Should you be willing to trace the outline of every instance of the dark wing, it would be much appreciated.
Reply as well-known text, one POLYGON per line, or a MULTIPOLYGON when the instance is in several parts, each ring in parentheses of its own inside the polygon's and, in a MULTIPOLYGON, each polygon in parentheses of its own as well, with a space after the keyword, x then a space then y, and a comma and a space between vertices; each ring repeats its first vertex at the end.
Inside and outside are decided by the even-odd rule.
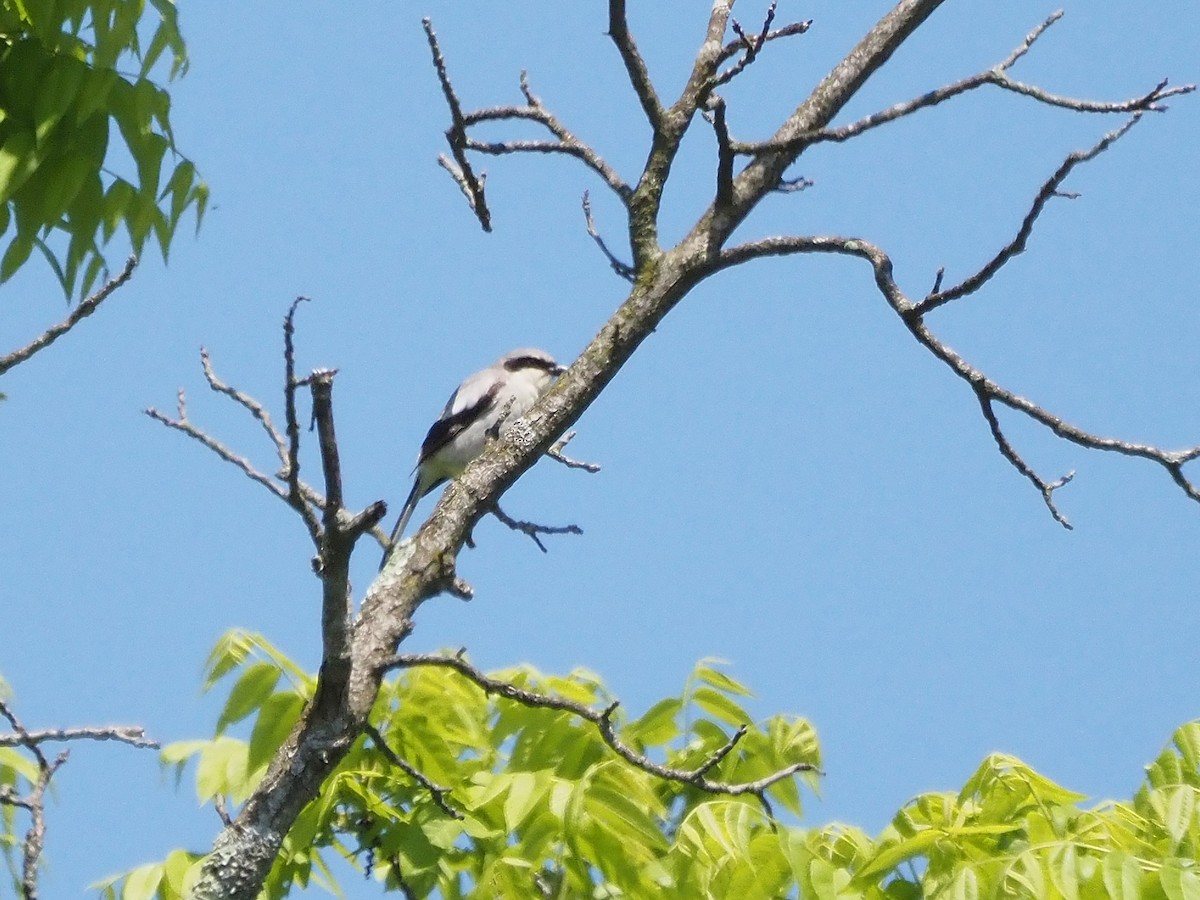
POLYGON ((472 423, 485 414, 494 406, 501 387, 500 382, 491 377, 489 373, 477 373, 466 380, 450 398, 441 416, 430 428, 421 446, 419 462, 423 462, 446 445, 472 423))

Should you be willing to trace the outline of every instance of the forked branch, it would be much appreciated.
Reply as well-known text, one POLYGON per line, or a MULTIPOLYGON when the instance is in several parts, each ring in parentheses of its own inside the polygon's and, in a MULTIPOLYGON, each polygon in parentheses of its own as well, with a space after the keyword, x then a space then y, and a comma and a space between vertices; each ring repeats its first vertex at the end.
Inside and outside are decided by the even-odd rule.
POLYGON ((1146 93, 1125 100, 1105 101, 1061 96, 1011 78, 1008 73, 1009 69, 1028 52, 1040 36, 1062 16, 1062 12, 1056 12, 1035 28, 1007 58, 992 68, 879 111, 844 126, 811 130, 784 139, 755 142, 732 142, 732 149, 736 154, 752 156, 774 151, 795 151, 821 142, 844 142, 865 132, 966 93, 988 85, 1025 96, 1048 105, 1080 112, 1112 114, 1129 114, 1150 111, 1164 111, 1163 99, 1193 92, 1197 88, 1193 83, 1170 88, 1166 79, 1162 80, 1146 93))
POLYGON ((29 817, 29 826, 20 844, 21 858, 20 888, 23 900, 37 900, 39 894, 38 871, 46 836, 45 795, 55 774, 68 758, 68 751, 63 750, 52 760, 43 749, 43 744, 80 740, 117 741, 141 748, 159 748, 159 743, 146 738, 143 728, 132 726, 111 726, 28 730, 5 701, 0 698, 0 716, 13 730, 9 733, 0 732, 0 747, 15 747, 27 752, 33 759, 37 775, 30 779, 28 790, 21 794, 14 785, 0 785, 0 806, 23 810, 29 817))
POLYGON ((994 415, 993 404, 998 403, 1024 415, 1047 428, 1059 437, 1084 448, 1117 453, 1153 461, 1163 467, 1190 498, 1200 502, 1200 491, 1183 471, 1184 465, 1200 456, 1200 445, 1177 451, 1165 450, 1151 445, 1098 435, 1078 427, 994 381, 933 334, 913 303, 894 281, 892 261, 880 247, 866 240, 839 236, 779 236, 742 244, 722 251, 717 268, 728 268, 751 260, 769 257, 812 253, 846 255, 865 259, 871 264, 877 288, 917 341, 967 383, 976 394, 1000 452, 1022 475, 1030 479, 1039 490, 1055 519, 1069 529, 1069 523, 1054 506, 1051 494, 1070 480, 1071 474, 1054 482, 1046 482, 1035 475, 1012 448, 994 415))
POLYGON ((583 703, 566 698, 525 689, 503 680, 490 677, 459 655, 451 656, 440 654, 401 654, 385 662, 384 671, 422 666, 447 667, 476 684, 489 695, 496 695, 526 706, 567 712, 595 726, 600 737, 611 750, 631 765, 661 779, 688 784, 708 793, 731 796, 751 795, 766 803, 765 793, 773 785, 798 773, 819 771, 815 765, 805 762, 793 763, 763 777, 749 782, 725 782, 708 778, 708 773, 728 755, 746 734, 747 726, 742 724, 725 744, 718 748, 696 767, 687 769, 657 764, 625 743, 618 735, 612 718, 620 703, 615 700, 602 709, 595 709, 583 703))

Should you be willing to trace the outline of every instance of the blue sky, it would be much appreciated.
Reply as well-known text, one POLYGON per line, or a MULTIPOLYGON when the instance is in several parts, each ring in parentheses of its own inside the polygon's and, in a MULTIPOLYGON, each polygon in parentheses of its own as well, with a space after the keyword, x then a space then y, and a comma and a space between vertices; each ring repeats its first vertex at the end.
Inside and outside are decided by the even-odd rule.
MULTIPOLYGON (((697 659, 718 656, 758 694, 753 711, 808 716, 822 738, 828 773, 804 823, 851 822, 876 832, 916 792, 957 789, 989 751, 1004 750, 1093 799, 1128 797, 1174 727, 1200 715, 1195 693, 1199 511, 1153 464, 1082 450, 1003 412, 1010 439, 1042 475, 1079 474, 1057 497, 1075 531, 1054 524, 1036 492, 998 455, 970 390, 911 340, 857 260, 795 259, 739 268, 695 289, 581 419, 572 452, 605 466, 596 476, 541 463, 506 496, 511 515, 583 526, 584 536, 551 539, 549 554, 489 521, 459 564, 477 599, 426 603, 406 650, 465 647, 487 669, 523 662, 557 673, 582 665, 599 673, 632 712, 679 690, 697 659)), ((197 239, 182 231, 168 266, 148 255, 131 284, 74 334, 5 378, 0 443, 9 512, 0 549, 1 666, 27 724, 141 723, 162 742, 210 735, 220 697, 199 696, 200 664, 218 636, 233 625, 259 631, 308 668, 319 662, 319 595, 302 526, 283 506, 213 457, 139 413, 188 389, 193 419, 269 468, 271 451, 252 424, 204 387, 196 351, 208 346, 220 376, 279 408, 281 316, 297 293, 314 298, 298 315, 299 366, 337 366, 336 415, 350 503, 402 502, 423 432, 459 379, 513 346, 534 344, 573 359, 626 293, 584 231, 578 200, 590 188, 598 227, 621 248, 621 212, 593 176, 564 158, 483 159, 496 233, 484 236, 436 160, 448 120, 419 23, 431 14, 465 105, 516 103, 521 68, 549 107, 633 181, 648 132, 605 31, 605 3, 376 4, 332 17, 326 4, 181 3, 193 69, 173 90, 176 140, 212 185, 213 206, 197 239)), ((1174 447, 1200 442, 1199 313, 1194 275, 1200 100, 1179 97, 1064 185, 1082 196, 1050 204, 1027 250, 983 291, 929 317, 936 333, 1002 383, 1091 431, 1174 447)), ((1070 151, 1090 146, 1120 118, 1077 115, 985 89, 842 145, 813 148, 795 169, 816 186, 763 204, 740 234, 839 233, 872 238, 891 253, 900 285, 919 296, 943 264, 951 281, 971 272, 1011 236, 1039 186, 1070 151)), ((206 849, 219 821, 161 775, 154 754, 122 747, 77 745, 61 773, 49 821, 45 896, 80 896, 89 881, 185 847, 206 849)), ((1144 93, 1166 74, 1176 83, 1200 79, 1200 13, 1191 2, 1074 1, 1013 75, 1055 91, 1115 100, 1144 93)), ((866 86, 841 122, 999 63, 1054 7, 982 0, 947 4, 866 86)), ((891 4, 781 1, 777 21, 813 18, 811 33, 775 46, 725 94, 735 137, 763 138, 891 4)), ((706 4, 630 4, 630 22, 664 96, 680 88, 704 29, 706 4)), ((673 173, 663 212, 663 241, 677 239, 713 196, 714 140, 698 122, 673 173)), ((22 342, 66 312, 51 273, 32 264, 5 288, 3 349, 22 342)), ((356 558, 356 584, 367 585, 379 555, 372 547, 356 558)), ((763 10, 743 2, 737 15, 756 26, 763 10)), ((374 896, 374 886, 350 880, 351 896, 374 896)))

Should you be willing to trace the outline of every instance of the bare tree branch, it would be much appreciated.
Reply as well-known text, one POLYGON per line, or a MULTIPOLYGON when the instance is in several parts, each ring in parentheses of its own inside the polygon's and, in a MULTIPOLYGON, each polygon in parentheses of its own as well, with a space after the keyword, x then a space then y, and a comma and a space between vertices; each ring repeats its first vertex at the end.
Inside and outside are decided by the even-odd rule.
POLYGON ((590 206, 589 193, 585 190, 582 200, 582 207, 585 217, 587 231, 609 262, 610 266, 617 275, 628 281, 633 282, 636 273, 632 267, 618 259, 609 249, 595 226, 590 206))
POLYGON ((901 102, 842 127, 817 129, 781 140, 757 142, 732 142, 733 151, 740 155, 754 155, 769 151, 802 149, 814 144, 825 142, 844 142, 874 128, 936 105, 964 93, 989 85, 1027 96, 1045 104, 1081 112, 1113 114, 1164 110, 1161 101, 1169 97, 1191 93, 1195 84, 1169 88, 1165 79, 1147 94, 1121 101, 1099 101, 1055 95, 1037 87, 1013 80, 1006 71, 1026 54, 1041 34, 1062 16, 1060 11, 1051 16, 1031 32, 1022 44, 997 66, 954 83, 938 88, 911 100, 901 102))
POLYGON ((0 732, 0 747, 30 746, 50 742, 66 742, 78 740, 113 741, 141 748, 157 749, 160 745, 157 741, 146 737, 144 729, 140 726, 94 726, 90 727, 53 728, 4 734, 0 732))
MULTIPOLYGON (((261 485, 294 510, 301 508, 292 500, 288 458, 291 451, 290 440, 279 433, 264 405, 254 397, 226 383, 217 376, 209 352, 202 347, 201 358, 205 379, 213 390, 228 397, 251 414, 267 434, 281 460, 281 470, 273 477, 260 470, 246 457, 241 455, 191 422, 187 413, 186 395, 181 388, 178 393, 176 417, 171 417, 152 407, 144 411, 150 418, 197 441, 225 461, 232 464, 253 481, 261 485)), ((338 505, 334 507, 339 525, 347 536, 356 540, 361 534, 370 533, 382 546, 387 544, 387 534, 378 525, 386 514, 386 504, 377 501, 355 515, 338 505)), ((307 508, 309 517, 315 522, 316 512, 330 508, 325 496, 297 477, 294 486, 307 508)), ((297 385, 309 383, 309 379, 294 379, 294 360, 289 375, 297 385)), ((298 442, 299 428, 297 421, 295 434, 298 442)))
POLYGON ((630 82, 651 126, 656 132, 660 130, 663 116, 663 108, 650 78, 646 64, 638 49, 627 24, 625 0, 609 0, 609 20, 608 35, 614 43, 625 66, 630 82))
POLYGON ((46 836, 45 795, 56 772, 68 759, 68 751, 62 751, 51 761, 43 751, 41 745, 50 742, 65 742, 75 740, 114 740, 140 747, 158 748, 158 743, 145 738, 143 728, 130 726, 87 727, 28 730, 4 700, 0 700, 0 717, 7 721, 12 730, 11 734, 0 733, 0 747, 20 747, 32 754, 37 767, 37 776, 26 794, 21 795, 10 785, 0 785, 0 805, 22 809, 29 814, 30 824, 22 841, 21 889, 23 900, 37 900, 39 895, 38 870, 46 836))
MULTIPOLYGON (((1200 456, 1200 445, 1176 451, 1165 450, 1148 444, 1097 435, 1078 427, 992 380, 934 335, 927 326, 918 309, 893 280, 891 260, 881 248, 862 239, 833 236, 792 236, 768 238, 731 247, 721 253, 718 265, 721 269, 764 257, 811 253, 829 253, 859 257, 871 263, 878 289, 918 342, 968 384, 980 399, 986 416, 994 402, 1009 407, 1047 428, 1057 436, 1082 447, 1151 460, 1164 468, 1179 487, 1192 499, 1200 503, 1200 490, 1183 472, 1184 465, 1200 456)), ((1002 454, 1023 475, 1033 481, 1057 520, 1068 525, 1048 496, 1068 481, 1069 477, 1048 484, 1033 474, 998 431, 998 425, 991 429, 1002 454)))
MULTIPOLYGON (((767 43, 786 37, 804 34, 811 28, 812 20, 799 21, 775 30, 768 31, 760 42, 758 51, 767 43)), ((744 39, 740 37, 727 43, 722 50, 717 60, 718 64, 722 64, 730 60, 739 53, 747 51, 744 39)), ((730 79, 722 75, 719 84, 727 83, 730 79)))
POLYGON ((1074 527, 1058 509, 1053 498, 1053 493, 1071 481, 1076 473, 1072 471, 1052 482, 1047 482, 1031 469, 1010 443, 1003 431, 994 410, 992 398, 984 391, 977 387, 976 392, 984 417, 987 422, 999 450, 1006 460, 1031 482, 1040 493, 1052 517, 1065 528, 1069 530, 1074 527))
POLYGON ((494 155, 524 152, 547 153, 561 153, 578 159, 595 172, 622 201, 627 203, 633 190, 596 150, 573 134, 553 113, 546 108, 539 97, 533 93, 529 84, 527 73, 523 71, 520 78, 521 91, 526 100, 526 106, 496 106, 473 111, 462 116, 464 131, 464 148, 494 155), (536 122, 555 135, 556 141, 523 141, 491 142, 477 141, 466 136, 465 129, 482 122, 521 120, 536 122))
POLYGON ((794 763, 764 777, 750 782, 725 782, 709 779, 706 774, 724 759, 746 733, 745 725, 736 730, 731 739, 693 770, 657 764, 622 741, 616 732, 612 718, 620 702, 614 701, 601 710, 596 710, 582 703, 566 698, 524 689, 504 680, 491 678, 460 656, 433 654, 403 654, 384 661, 384 671, 421 666, 437 666, 451 669, 473 682, 490 695, 496 695, 527 706, 567 712, 593 724, 603 741, 620 757, 635 767, 664 780, 686 783, 708 793, 732 796, 752 795, 762 800, 764 792, 773 785, 800 772, 817 772, 819 768, 809 763, 794 763))
POLYGON ((368 723, 364 730, 381 754, 393 765, 400 769, 430 793, 435 804, 450 817, 460 821, 464 818, 463 814, 449 805, 447 798, 451 792, 449 788, 438 786, 422 773, 395 753, 375 726, 368 723))
POLYGON ((203 373, 211 389, 228 397, 248 411, 261 426, 275 447, 282 467, 287 468, 288 462, 289 444, 276 428, 264 406, 254 398, 232 387, 218 378, 214 371, 209 352, 203 346, 200 351, 203 373))
POLYGON ((601 469, 600 464, 579 461, 565 455, 563 451, 567 445, 576 435, 576 431, 571 431, 558 440, 546 453, 546 455, 569 468, 580 469, 592 473, 598 473, 601 469))
POLYGON ((484 192, 485 175, 476 177, 465 152, 467 138, 461 106, 449 79, 444 58, 430 20, 427 16, 422 21, 436 71, 446 100, 451 112, 452 124, 446 134, 454 159, 453 164, 442 156, 439 161, 452 176, 462 190, 485 232, 491 232, 491 217, 484 192))
POLYGON ((73 311, 62 321, 46 330, 27 345, 0 357, 0 376, 4 373, 48 347, 73 328, 81 321, 94 313, 103 302, 131 278, 138 262, 137 256, 130 256, 121 272, 110 280, 92 295, 80 301, 73 311))
POLYGON ((284 321, 284 369, 285 429, 288 440, 287 457, 284 467, 284 475, 287 486, 287 501, 300 515, 313 542, 319 547, 321 529, 314 511, 306 501, 299 476, 300 469, 299 452, 300 440, 295 395, 299 385, 295 375, 294 320, 299 304, 308 301, 307 297, 298 297, 292 302, 284 321))
POLYGON ((496 504, 493 508, 492 512, 500 522, 512 530, 520 532, 530 537, 543 553, 548 553, 548 550, 540 539, 539 535, 557 535, 566 534, 583 535, 583 530, 578 526, 573 524, 565 526, 545 526, 530 522, 517 520, 510 517, 496 504))
POLYGON ((1089 149, 1071 153, 1040 189, 1014 238, 977 272, 957 285, 943 292, 939 292, 941 269, 935 290, 914 307, 913 314, 919 316, 961 297, 974 293, 985 284, 1009 261, 1024 251, 1035 224, 1042 211, 1051 198, 1064 195, 1059 191, 1059 187, 1077 165, 1092 160, 1106 150, 1132 128, 1140 119, 1143 113, 1135 113, 1125 124, 1103 136, 1099 142, 1089 149))

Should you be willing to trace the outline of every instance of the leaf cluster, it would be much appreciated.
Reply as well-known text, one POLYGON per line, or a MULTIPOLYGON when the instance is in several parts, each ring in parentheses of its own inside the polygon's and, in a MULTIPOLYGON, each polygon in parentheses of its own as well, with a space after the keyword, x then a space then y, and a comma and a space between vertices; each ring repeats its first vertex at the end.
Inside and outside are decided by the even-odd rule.
MULTIPOLYGON (((882 900, 1016 898, 1035 900, 1200 900, 1200 721, 1182 726, 1152 765, 1132 802, 1082 807, 1083 796, 1059 786, 1010 755, 991 754, 957 793, 926 793, 907 803, 876 838, 849 824, 806 829, 793 824, 801 813, 798 782, 791 778, 771 786, 766 795, 788 814, 785 821, 752 797, 714 796, 684 782, 661 779, 617 757, 591 724, 564 710, 537 708, 491 695, 447 667, 417 666, 386 682, 370 720, 389 752, 364 735, 295 822, 266 884, 263 896, 277 899, 313 883, 340 894, 332 861, 339 857, 385 888, 412 897, 478 898, 589 897, 816 898, 820 900, 882 900)), ((179 775, 193 762, 198 799, 222 809, 246 800, 313 695, 316 681, 258 635, 232 631, 213 650, 206 667, 205 685, 231 684, 213 739, 170 744, 162 761, 179 775)), ((663 699, 637 718, 613 717, 620 740, 656 763, 689 770, 705 764, 750 717, 742 704, 746 688, 704 659, 677 696, 663 699)), ((726 783, 754 780, 797 761, 821 764, 815 732, 805 720, 776 716, 754 727, 707 774, 726 783)), ((183 897, 203 855, 177 849, 162 863, 147 865, 99 885, 106 900, 172 900, 183 897)), ((605 709, 613 700, 597 675, 581 670, 553 677, 523 666, 492 675, 525 689, 605 709)))
POLYGON ((0 283, 11 277, 36 249, 46 257, 67 295, 88 293, 107 268, 103 248, 119 229, 125 230, 137 255, 149 240, 157 243, 164 256, 184 211, 194 207, 198 224, 207 204, 208 190, 192 163, 177 153, 170 123, 170 97, 149 75, 166 55, 170 55, 169 80, 185 72, 188 61, 172 0, 150 0, 157 21, 151 31, 145 0, 59 0, 53 3, 0 0, 0 237, 4 238, 0 266, 0 283), (122 143, 113 141, 114 125, 122 143))
MULTIPOLYGON (((264 896, 277 897, 314 882, 336 891, 331 859, 338 856, 390 889, 443 897, 654 896, 693 884, 711 884, 732 877, 741 851, 763 841, 778 845, 779 831, 755 798, 716 799, 688 784, 661 779, 619 758, 603 741, 596 727, 567 711, 537 708, 486 694, 479 686, 444 667, 411 668, 385 684, 370 720, 389 750, 413 771, 394 765, 368 735, 361 738, 294 824, 266 884, 264 896)), ((225 637, 209 658, 205 682, 233 681, 213 739, 172 744, 163 750, 163 764, 177 772, 193 761, 198 800, 235 805, 245 800, 263 775, 269 759, 294 726, 316 683, 261 637, 236 631, 225 637), (249 729, 245 739, 231 735, 234 728, 249 729)), ((656 762, 678 768, 702 766, 752 717, 737 700, 749 694, 744 687, 706 662, 698 666, 681 697, 664 699, 638 718, 613 717, 620 739, 656 762)), ((777 717, 755 727, 706 773, 710 779, 748 782, 795 762, 820 763, 814 730, 803 720, 777 717)), ((103 897, 126 900, 180 897, 198 870, 177 878, 181 850, 166 861, 101 883, 103 897)), ((493 674, 525 689, 604 709, 612 700, 598 677, 579 669, 562 678, 521 667, 493 674)), ((788 778, 767 789, 770 800, 798 816, 801 803, 796 781, 788 778)), ((787 883, 791 872, 771 871, 771 885, 787 883)))

